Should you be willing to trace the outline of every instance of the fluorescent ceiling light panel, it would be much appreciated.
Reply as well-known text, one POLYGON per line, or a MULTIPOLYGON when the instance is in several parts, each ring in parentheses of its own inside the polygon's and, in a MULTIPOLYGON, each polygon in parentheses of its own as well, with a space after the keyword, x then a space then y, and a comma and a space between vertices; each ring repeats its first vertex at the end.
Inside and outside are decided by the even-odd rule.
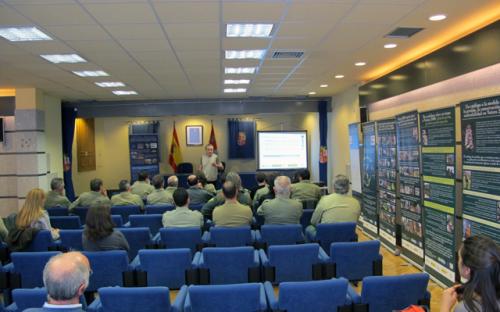
POLYGON ((242 79, 238 80, 226 79, 225 81, 224 79, 224 84, 249 84, 250 82, 250 80, 248 79, 242 79))
POLYGON ((270 33, 272 32, 273 24, 227 24, 226 29, 226 37, 252 37, 263 38, 270 37, 270 33))
POLYGON ((73 73, 81 77, 94 77, 105 76, 109 76, 109 74, 103 71, 99 71, 101 70, 97 71, 73 71, 73 73))
POLYGON ((260 59, 264 58, 265 50, 226 50, 225 53, 225 58, 228 59, 260 59))
POLYGON ((40 56, 48 61, 56 64, 63 63, 81 63, 88 62, 77 54, 54 54, 52 55, 40 55, 40 56))
POLYGON ((254 74, 256 70, 256 67, 226 67, 225 70, 225 74, 254 74))
POLYGON ((225 90, 224 88, 224 93, 244 93, 248 90, 245 88, 226 88, 225 90))
POLYGON ((353 65, 358 66, 365 66, 366 64, 366 62, 357 62, 353 65))
POLYGON ((429 20, 432 21, 441 21, 447 18, 448 17, 444 14, 435 14, 437 15, 433 15, 429 17, 429 20))
POLYGON ((0 36, 8 40, 13 42, 32 41, 52 40, 53 39, 35 27, 4 27, 0 29, 0 36))
POLYGON ((336 80, 337 79, 341 79, 344 78, 344 75, 338 74, 340 75, 335 75, 336 80))
POLYGON ((135 91, 116 90, 111 92, 114 94, 117 95, 135 95, 139 94, 135 91))
POLYGON ((387 43, 389 44, 385 44, 384 47, 384 48, 389 49, 396 48, 397 46, 397 44, 393 43, 387 43))
POLYGON ((314 95, 317 93, 313 91, 308 93, 310 95, 314 95))
POLYGON ((96 85, 100 87, 106 88, 107 87, 123 87, 126 85, 122 82, 95 82, 96 85))
POLYGON ((325 88, 328 87, 328 84, 321 84, 320 86, 321 88, 325 88))

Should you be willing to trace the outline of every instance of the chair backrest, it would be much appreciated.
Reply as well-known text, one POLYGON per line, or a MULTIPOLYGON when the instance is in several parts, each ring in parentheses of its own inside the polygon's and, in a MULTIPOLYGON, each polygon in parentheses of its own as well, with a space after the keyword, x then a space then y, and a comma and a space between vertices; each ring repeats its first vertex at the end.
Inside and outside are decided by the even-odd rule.
POLYGON ((51 225, 53 228, 64 229, 77 229, 81 228, 81 222, 79 217, 77 216, 53 216, 55 217, 50 217, 50 221, 51 225))
POLYGON ((166 211, 170 211, 175 209, 175 207, 174 205, 166 204, 162 204, 158 205, 145 205, 145 213, 148 214, 162 214, 166 212, 166 211))
POLYGON ((412 274, 395 276, 370 276, 363 279, 361 298, 363 304, 368 304, 368 311, 376 312, 381 311, 386 311, 401 310, 413 304, 419 304, 419 300, 428 298, 427 288, 429 279, 429 275, 425 273, 412 274))
POLYGON ((121 215, 123 220, 123 222, 127 223, 130 215, 136 215, 141 213, 140 206, 134 205, 125 205, 121 206, 112 206, 111 209, 111 214, 114 215, 121 215))
POLYGON ((21 287, 26 288, 43 287, 43 270, 46 264, 52 256, 59 254, 61 252, 50 251, 52 252, 46 251, 42 252, 15 252, 11 253, 11 258, 14 268, 14 272, 21 274, 21 287))
POLYGON ((139 250, 141 249, 145 249, 147 245, 151 245, 152 243, 151 238, 151 234, 149 228, 145 227, 130 228, 126 228, 122 227, 117 229, 123 233, 129 245, 129 252, 128 250, 129 259, 132 260, 136 257, 139 250))
POLYGON ((122 250, 115 250, 113 251, 85 252, 83 253, 89 259, 93 273, 90 278, 89 285, 87 289, 89 291, 97 291, 100 287, 113 286, 123 286, 123 272, 128 271, 129 269, 129 259, 126 251, 122 250))
POLYGON ((289 224, 285 225, 263 225, 260 230, 262 241, 270 245, 290 245, 302 242, 304 241, 304 237, 302 231, 302 226, 298 224, 289 224))
POLYGON ((83 233, 83 229, 71 229, 67 230, 60 230, 59 234, 60 234, 61 245, 69 250, 76 250, 81 251, 83 250, 82 237, 83 233))
POLYGON ((47 213, 48 213, 49 217, 58 216, 67 216, 69 215, 69 211, 67 207, 51 207, 46 209, 47 213))
POLYGON ((176 248, 190 248, 194 253, 197 245, 202 243, 202 230, 198 227, 173 227, 169 228, 160 228, 160 237, 162 242, 166 247, 167 249, 176 248))
POLYGON ((214 244, 218 247, 226 247, 245 246, 252 243, 252 238, 251 229, 249 226, 239 227, 216 227, 218 226, 210 228, 210 243, 214 244))
POLYGON ((317 200, 303 200, 302 203, 303 209, 315 209, 318 202, 317 200))
POLYGON ((349 242, 356 241, 357 236, 355 232, 356 228, 356 222, 341 222, 339 223, 328 223, 318 224, 316 228, 317 230, 316 238, 319 243, 324 250, 328 253, 330 251, 330 247, 331 243, 340 242, 349 242))
POLYGON ((213 248, 206 248, 202 249, 203 263, 202 267, 210 270, 210 284, 244 283, 248 282, 248 269, 259 265, 258 260, 255 255, 256 251, 251 247, 217 247, 213 248))
POLYGON ((189 209, 193 210, 200 211, 204 204, 202 203, 198 203, 200 204, 189 204, 189 209))
POLYGON ((348 280, 343 279, 334 279, 317 281, 297 282, 284 282, 279 285, 279 310, 290 312, 313 311, 337 311, 338 307, 341 307, 350 303, 347 299, 348 280))
POLYGON ((102 305, 103 311, 115 312, 133 312, 137 311, 160 312, 170 311, 171 304, 170 303, 169 289, 165 287, 104 287, 98 290, 100 300, 102 305))
POLYGON ((147 272, 147 286, 165 286, 170 288, 177 289, 186 284, 185 271, 191 268, 192 257, 190 248, 181 248, 179 249, 165 249, 143 250, 139 250, 140 270, 146 272, 147 272))
POLYGON ((309 281, 313 279, 313 265, 319 263, 319 245, 315 243, 310 244, 290 245, 276 245, 268 247, 269 265, 275 268, 275 282, 290 281, 309 281))
POLYGON ((179 164, 178 164, 176 169, 176 173, 193 173, 193 167, 192 163, 184 162, 179 164))
POLYGON ((112 221, 115 225, 117 227, 122 227, 123 225, 123 219, 121 215, 111 215, 112 221))
POLYGON ((221 285, 210 285, 202 286, 194 285, 189 287, 184 307, 184 312, 219 312, 234 311, 243 312, 266 311, 266 305, 264 293, 262 285, 257 283, 249 283, 245 284, 221 285))
POLYGON ((47 299, 47 291, 43 288, 33 288, 31 289, 13 289, 12 294, 13 304, 7 307, 6 311, 23 311, 30 308, 41 308, 44 304, 47 299))
POLYGON ((153 235, 154 235, 158 232, 161 227, 162 229, 162 215, 158 214, 148 214, 146 215, 130 215, 129 218, 130 223, 130 227, 148 227, 153 235))
POLYGON ((41 251, 48 251, 49 247, 50 247, 54 245, 52 238, 51 232, 47 230, 41 230, 37 232, 32 241, 26 248, 24 251, 32 252, 41 251))
POLYGON ((89 207, 75 207, 72 211, 71 213, 79 217, 81 222, 81 224, 85 224, 86 220, 86 216, 89 209, 89 207))
POLYGON ((304 209, 300 221, 301 224, 304 229, 309 225, 310 225, 310 221, 313 213, 314 211, 314 209, 304 209))
POLYGON ((336 270, 336 277, 344 277, 350 280, 361 280, 365 277, 374 275, 374 262, 381 259, 380 250, 380 241, 376 240, 370 240, 372 241, 356 242, 331 243, 330 253, 331 261, 335 264, 336 270))

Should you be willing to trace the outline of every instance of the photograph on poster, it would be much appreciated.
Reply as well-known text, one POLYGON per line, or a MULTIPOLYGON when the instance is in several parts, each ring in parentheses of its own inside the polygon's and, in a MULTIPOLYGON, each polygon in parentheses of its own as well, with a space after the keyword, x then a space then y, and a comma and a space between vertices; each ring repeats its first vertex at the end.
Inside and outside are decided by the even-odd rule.
POLYGON ((453 178, 455 175, 455 167, 453 166, 446 166, 446 175, 451 178, 453 178))
POLYGON ((464 170, 463 173, 463 188, 467 190, 470 190, 472 187, 472 174, 470 170, 464 170))
POLYGON ((447 225, 446 228, 448 233, 453 233, 454 231, 453 216, 448 214, 447 213, 446 218, 447 225))
POLYGON ((474 132, 472 124, 468 124, 465 126, 464 139, 464 146, 467 151, 474 151, 475 146, 474 141, 474 132))
POLYGON ((455 157, 454 154, 447 154, 446 157, 446 164, 449 165, 453 166, 454 164, 455 157))
POLYGON ((423 146, 427 146, 429 141, 427 131, 427 129, 422 129, 422 144, 423 146))
POLYGON ((421 238, 422 236, 422 228, 420 223, 408 218, 404 217, 402 217, 403 225, 407 232, 408 232, 417 236, 421 238))
POLYGON ((431 187, 430 183, 424 183, 424 199, 429 199, 431 196, 431 187))

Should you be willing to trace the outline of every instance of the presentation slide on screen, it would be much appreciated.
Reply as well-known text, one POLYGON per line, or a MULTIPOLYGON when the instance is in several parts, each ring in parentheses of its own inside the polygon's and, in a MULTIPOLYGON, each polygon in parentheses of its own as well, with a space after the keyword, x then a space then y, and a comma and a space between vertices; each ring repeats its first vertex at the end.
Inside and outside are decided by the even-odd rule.
POLYGON ((259 170, 285 170, 307 168, 307 131, 298 131, 296 132, 258 132, 258 149, 259 153, 258 158, 258 164, 259 170))

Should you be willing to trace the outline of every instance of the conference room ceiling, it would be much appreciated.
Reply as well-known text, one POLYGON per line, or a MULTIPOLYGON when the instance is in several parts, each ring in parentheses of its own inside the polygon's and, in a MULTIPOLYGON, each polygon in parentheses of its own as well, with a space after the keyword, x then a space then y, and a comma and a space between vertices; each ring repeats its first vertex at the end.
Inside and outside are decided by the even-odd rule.
POLYGON ((36 87, 65 100, 178 99, 268 96, 275 97, 306 96, 311 92, 316 92, 315 96, 331 96, 351 86, 361 83, 366 74, 420 44, 433 39, 437 34, 453 27, 473 14, 499 0, 378 0, 222 1, 200 0, 196 1, 140 0, 0 0, 0 26, 35 26, 51 37, 52 41, 11 42, 0 37, 0 88, 36 87), (226 23, 271 23, 275 25, 269 38, 226 38, 226 23), (225 60, 224 50, 243 50, 266 49, 263 60, 225 60), (53 64, 40 57, 41 54, 62 54, 75 53, 86 59, 87 63, 69 64, 53 64), (244 94, 224 94, 224 79, 251 79, 244 94), (410 39, 384 38, 386 34, 400 26, 425 28, 410 39), (257 73, 249 75, 224 75, 224 67, 257 67, 257 73), (303 51, 304 55, 298 59, 272 59, 273 51, 303 51), (71 73, 78 70, 104 70, 110 77, 83 78, 71 73), (119 88, 101 88, 93 83, 100 81, 121 81, 127 86, 119 88), (449 18, 439 22, 428 21, 428 16, 444 12, 449 18), (110 90, 135 90, 139 95, 116 96, 110 90), (397 43, 396 48, 386 50, 383 46, 388 43, 397 43), (366 66, 358 67, 353 64, 360 61, 367 62, 366 66), (343 79, 336 79, 334 75, 344 75, 343 79))

